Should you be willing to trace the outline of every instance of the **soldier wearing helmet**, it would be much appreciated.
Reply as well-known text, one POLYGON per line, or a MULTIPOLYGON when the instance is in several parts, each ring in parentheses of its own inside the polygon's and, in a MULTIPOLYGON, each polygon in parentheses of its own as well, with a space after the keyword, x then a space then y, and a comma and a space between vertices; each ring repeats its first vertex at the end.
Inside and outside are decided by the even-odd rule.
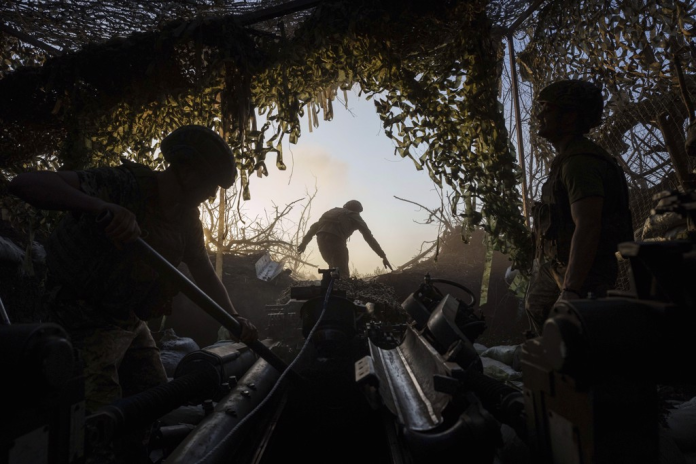
POLYGON ((356 200, 350 200, 341 207, 336 207, 325 212, 310 228, 298 247, 298 252, 303 253, 311 240, 316 234, 318 247, 322 257, 331 268, 337 268, 340 276, 347 278, 350 276, 349 265, 349 254, 347 246, 347 241, 354 231, 360 231, 364 239, 376 254, 381 258, 385 268, 392 269, 383 250, 360 215, 363 210, 362 204, 356 200))
POLYGON ((534 234, 537 250, 532 278, 528 290, 525 305, 530 321, 530 336, 541 335, 544 322, 555 302, 560 299, 568 300, 587 297, 590 293, 597 297, 605 296, 608 289, 614 288, 618 274, 618 263, 615 255, 618 243, 633 240, 632 223, 628 200, 628 189, 624 173, 617 160, 597 144, 585 137, 591 129, 601 124, 603 105, 601 89, 592 83, 581 80, 560 80, 540 90, 537 100, 538 135, 548 140, 557 151, 547 180, 542 187, 541 201, 534 208, 534 234))
POLYGON ((227 188, 233 184, 236 174, 232 151, 219 135, 205 126, 182 126, 170 134, 161 143, 162 154, 169 165, 164 171, 154 171, 143 165, 125 160, 121 166, 72 171, 22 173, 12 180, 8 191, 38 208, 68 211, 47 242, 47 263, 50 277, 51 311, 55 318, 70 334, 73 344, 81 350, 85 366, 86 403, 89 412, 108 404, 124 395, 133 394, 167 381, 157 347, 145 321, 170 312, 172 299, 180 290, 122 245, 141 237, 175 267, 184 261, 197 285, 223 308, 238 319, 242 327, 242 341, 250 342, 257 338, 256 327, 237 313, 224 287, 214 271, 205 248, 198 206, 220 187, 227 188), (96 224, 95 217, 107 212, 113 218, 103 230, 96 224))

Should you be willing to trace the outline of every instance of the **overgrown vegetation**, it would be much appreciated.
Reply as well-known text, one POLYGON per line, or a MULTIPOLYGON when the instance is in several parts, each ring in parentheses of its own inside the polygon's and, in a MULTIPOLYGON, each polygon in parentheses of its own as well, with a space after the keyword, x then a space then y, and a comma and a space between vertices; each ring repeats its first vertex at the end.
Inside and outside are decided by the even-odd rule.
MULTIPOLYGON (((560 77, 582 78, 597 82, 603 87, 606 105, 603 125, 591 134, 622 163, 632 190, 635 220, 643 221, 653 205, 651 198, 655 188, 662 189, 679 185, 688 186, 689 168, 684 151, 684 130, 689 118, 685 97, 696 102, 696 52, 695 33, 696 4, 693 0, 660 2, 652 1, 607 1, 584 0, 576 2, 543 2, 537 13, 517 35, 525 46, 518 56, 520 75, 536 91, 551 81, 560 77), (680 85, 676 68, 677 63, 684 70, 684 85, 680 85), (675 172, 675 168, 683 161, 682 172, 675 172)), ((544 141, 537 137, 532 119, 529 144, 533 152, 527 171, 530 178, 530 197, 536 199, 553 151, 544 141), (533 160, 539 161, 532 167, 533 160)))
POLYGON ((308 191, 306 197, 300 198, 281 206, 274 204, 271 209, 252 217, 245 209, 235 185, 230 189, 220 192, 220 196, 214 201, 204 203, 201 208, 203 212, 202 219, 206 243, 211 253, 217 253, 216 265, 222 262, 222 253, 229 253, 239 256, 257 255, 267 250, 274 261, 284 263, 284 268, 289 270, 294 277, 309 280, 315 278, 305 267, 318 268, 317 264, 312 263, 312 252, 302 255, 297 252, 297 248, 307 230, 313 202, 318 192, 317 188, 312 192, 308 191), (290 213, 297 208, 300 212, 294 220, 290 220, 290 213))
MULTIPOLYGON (((111 27, 87 37, 79 35, 44 36, 72 50, 41 62, 41 52, 6 31, 0 35, 4 69, 0 87, 0 131, 1 169, 5 179, 25 169, 73 169, 87 166, 117 164, 123 155, 157 168, 163 167, 157 140, 181 124, 194 123, 216 127, 235 149, 241 174, 240 194, 246 200, 252 195, 253 174, 269 175, 267 162, 274 159, 277 169, 285 169, 281 141, 298 142, 304 119, 311 129, 319 119, 331 120, 337 93, 356 87, 375 103, 386 133, 395 143, 395 154, 412 159, 416 169, 427 170, 434 183, 452 188, 451 212, 464 220, 464 231, 480 225, 487 231, 495 248, 510 255, 517 266, 527 268, 530 242, 521 211, 522 199, 519 188, 522 177, 506 126, 501 99, 504 39, 513 32, 525 47, 518 60, 532 93, 547 82, 560 77, 586 77, 604 84, 609 102, 608 125, 617 141, 609 143, 622 156, 631 150, 623 134, 634 127, 617 119, 627 107, 660 95, 677 95, 675 75, 669 71, 674 56, 681 54, 689 83, 693 82, 694 68, 694 2, 607 2, 596 0, 573 2, 536 2, 524 27, 511 32, 508 28, 532 3, 525 1, 457 1, 429 2, 381 0, 324 1, 304 16, 256 24, 250 15, 228 15, 233 10, 221 2, 201 2, 198 10, 180 1, 148 8, 143 14, 123 6, 122 14, 103 17, 111 27), (168 5, 178 18, 164 22, 168 5), (263 125, 257 124, 257 114, 264 117, 263 125)), ((32 10, 45 20, 61 7, 56 3, 17 2, 16 8, 4 7, 18 18, 32 10)), ((525 169, 544 178, 543 161, 549 153, 532 133, 529 137, 540 164, 531 163, 525 169)), ((63 8, 103 11, 115 8, 111 3, 77 1, 63 8)), ((638 177, 655 167, 642 158, 626 163, 638 177)), ((683 124, 685 116, 675 108, 674 122, 683 124)), ((77 19, 65 31, 78 30, 77 19)), ((262 6, 283 2, 251 2, 262 6)))

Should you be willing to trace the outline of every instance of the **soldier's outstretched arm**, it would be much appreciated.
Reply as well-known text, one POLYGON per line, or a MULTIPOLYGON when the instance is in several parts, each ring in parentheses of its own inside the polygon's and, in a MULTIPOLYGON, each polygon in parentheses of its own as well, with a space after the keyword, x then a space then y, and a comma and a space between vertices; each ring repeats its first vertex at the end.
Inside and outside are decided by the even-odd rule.
POLYGON ((385 268, 388 268, 393 271, 393 269, 390 263, 386 257, 386 256, 382 258, 383 266, 384 264, 385 268))
POLYGON ((125 243, 135 240, 141 233, 134 214, 127 209, 115 204, 107 202, 97 197, 88 195, 80 189, 80 181, 77 173, 70 171, 58 172, 43 171, 18 174, 10 183, 8 191, 35 207, 43 209, 91 213, 97 216, 104 213, 110 213, 112 219, 103 231, 114 243, 125 243))
POLYGON ((305 252, 306 247, 319 230, 320 225, 318 221, 311 225, 298 247, 298 252, 301 253, 305 252))
POLYGON ((386 258, 386 255, 368 227, 364 220, 358 216, 357 218, 353 218, 357 223, 358 229, 362 235, 366 242, 370 247, 383 261, 385 268, 388 267, 391 269, 391 266, 386 258))
POLYGON ((9 192, 37 208, 52 210, 64 210, 97 213, 103 208, 105 202, 98 198, 90 196, 80 190, 80 183, 77 173, 70 171, 60 172, 43 171, 18 174, 9 184, 9 192))

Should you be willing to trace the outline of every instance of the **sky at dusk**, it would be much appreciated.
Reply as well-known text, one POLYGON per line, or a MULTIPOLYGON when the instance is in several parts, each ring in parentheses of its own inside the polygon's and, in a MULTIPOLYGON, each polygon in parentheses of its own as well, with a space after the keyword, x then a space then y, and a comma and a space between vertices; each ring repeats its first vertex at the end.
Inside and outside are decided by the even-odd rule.
MULTIPOLYGON (((275 155, 269 155, 266 162, 270 174, 266 178, 251 177, 251 199, 244 206, 251 218, 274 204, 281 206, 306 196, 306 191, 313 192, 316 183, 317 195, 312 204, 311 222, 317 221, 323 212, 353 199, 360 201, 365 209, 361 215, 382 247, 394 268, 408 261, 418 253, 422 242, 434 240, 437 235, 437 226, 418 224, 427 218, 427 213, 416 206, 394 198, 396 196, 433 208, 440 204, 438 193, 426 171, 417 171, 412 160, 404 159, 394 154, 394 143, 385 135, 373 103, 351 91, 348 95, 348 110, 340 102, 334 102, 334 117, 332 121, 322 121, 310 134, 306 117, 302 120, 301 137, 296 145, 290 145, 284 140, 283 154, 288 170, 280 172, 275 166, 275 155)), ((362 274, 369 274, 382 265, 381 260, 369 247, 357 230, 349 239, 350 267, 362 274)), ((327 265, 321 258, 314 239, 307 248, 304 257, 323 268, 327 265)))

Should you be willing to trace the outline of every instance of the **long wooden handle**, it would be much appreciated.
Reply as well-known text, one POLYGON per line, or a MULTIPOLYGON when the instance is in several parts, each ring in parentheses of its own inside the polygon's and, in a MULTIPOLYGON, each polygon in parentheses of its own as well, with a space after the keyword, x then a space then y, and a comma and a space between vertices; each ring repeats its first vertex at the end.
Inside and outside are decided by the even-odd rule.
MULTIPOLYGON (((241 324, 182 273, 141 238, 139 237, 133 242, 126 245, 132 247, 138 251, 141 258, 163 275, 171 279, 180 291, 240 340, 242 329, 241 324)), ((271 351, 268 347, 258 340, 246 344, 257 354, 280 372, 284 372, 288 367, 286 363, 271 351)), ((107 211, 96 218, 96 222, 103 228, 111 222, 111 213, 107 211)))
MULTIPOLYGON (((182 273, 141 238, 139 238, 130 245, 134 247, 139 251, 139 255, 151 266, 163 275, 171 279, 179 289, 183 293, 191 300, 240 340, 242 329, 241 324, 231 315, 221 307, 182 273)), ((251 349, 281 373, 287 369, 287 364, 270 350, 267 346, 258 340, 248 344, 251 349)))

